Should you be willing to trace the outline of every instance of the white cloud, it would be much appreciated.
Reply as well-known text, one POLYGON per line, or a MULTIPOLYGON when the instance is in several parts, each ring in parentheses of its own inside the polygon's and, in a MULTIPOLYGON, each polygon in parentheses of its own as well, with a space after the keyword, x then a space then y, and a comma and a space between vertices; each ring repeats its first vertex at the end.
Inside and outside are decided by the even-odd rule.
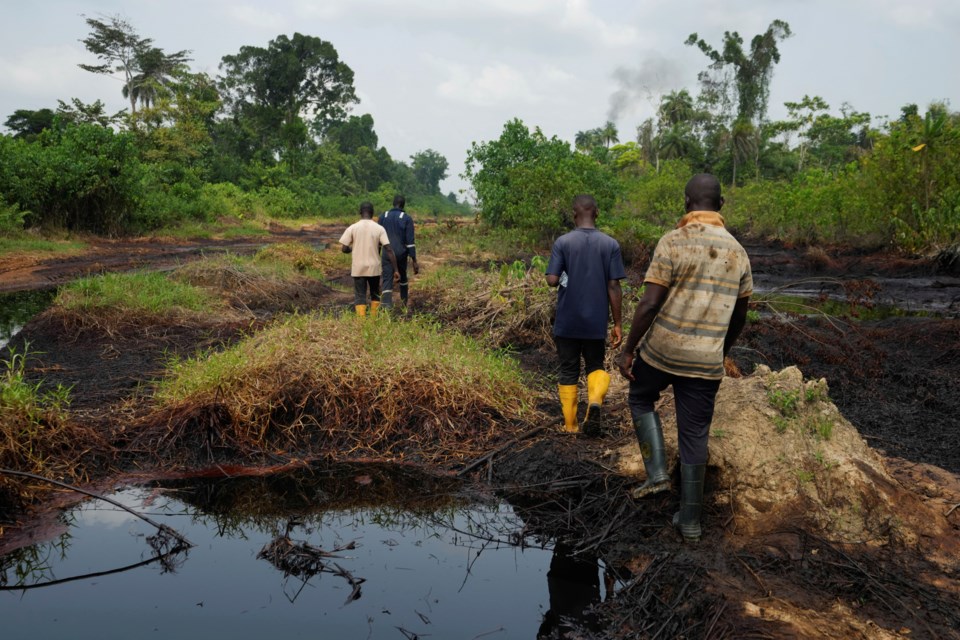
POLYGON ((437 86, 437 94, 446 99, 483 107, 496 106, 511 103, 535 103, 540 101, 540 96, 536 94, 526 76, 515 68, 504 63, 497 63, 483 67, 476 72, 464 65, 445 63, 449 77, 437 86))
POLYGON ((607 46, 630 46, 636 44, 639 40, 639 33, 637 29, 631 26, 612 24, 607 23, 591 11, 588 0, 566 0, 566 5, 559 23, 564 30, 583 34, 592 41, 607 46))
MULTIPOLYGON (((5 103, 10 103, 6 108, 9 112, 21 108, 56 108, 57 99, 68 101, 73 96, 91 102, 99 97, 109 102, 115 97, 120 109, 124 105, 120 96, 121 80, 117 77, 95 75, 78 68, 77 63, 97 64, 97 60, 85 50, 73 45, 22 48, 9 55, 0 55, 0 84, 4 89, 5 103)), ((10 115, 1 111, 0 115, 10 115)))
POLYGON ((287 28, 288 24, 283 14, 249 5, 236 5, 232 4, 227 6, 226 12, 234 21, 246 26, 267 30, 276 31, 282 31, 287 28))

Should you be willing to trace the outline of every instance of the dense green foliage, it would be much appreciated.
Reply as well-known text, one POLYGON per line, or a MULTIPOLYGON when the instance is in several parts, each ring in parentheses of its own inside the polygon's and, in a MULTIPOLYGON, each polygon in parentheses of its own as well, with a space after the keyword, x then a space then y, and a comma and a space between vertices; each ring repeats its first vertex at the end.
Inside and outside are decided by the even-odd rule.
POLYGON ((548 236, 567 227, 572 219, 572 198, 579 193, 591 193, 596 197, 601 210, 610 210, 617 195, 617 184, 612 174, 593 158, 573 151, 568 143, 555 137, 547 138, 538 128, 531 132, 521 121, 516 119, 507 123, 499 140, 479 144, 474 143, 468 153, 465 175, 472 181, 481 211, 481 218, 493 226, 533 230, 548 236))
POLYGON ((337 216, 354 213, 360 201, 369 200, 385 211, 396 193, 405 193, 410 210, 432 215, 469 212, 468 206, 440 194, 439 182, 446 177, 448 161, 431 148, 412 155, 410 164, 394 160, 378 140, 372 116, 347 114, 356 99, 352 71, 329 42, 308 35, 278 36, 265 46, 243 46, 237 54, 224 56, 217 79, 188 69, 189 51, 167 53, 121 18, 85 19, 91 33, 82 41, 97 63, 79 65, 94 73, 122 75, 122 94, 130 100, 130 110, 108 115, 102 102, 60 101, 57 109, 17 110, 4 122, 12 134, 0 136, 0 233, 14 234, 27 226, 117 234, 212 221, 219 218, 337 216))

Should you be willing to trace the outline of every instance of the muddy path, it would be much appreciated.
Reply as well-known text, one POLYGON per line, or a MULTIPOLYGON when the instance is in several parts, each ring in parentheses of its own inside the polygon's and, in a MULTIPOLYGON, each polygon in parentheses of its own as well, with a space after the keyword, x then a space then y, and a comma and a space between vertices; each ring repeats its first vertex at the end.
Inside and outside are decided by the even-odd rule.
MULTIPOLYGON (((626 416, 623 382, 611 390, 611 426, 600 440, 573 439, 554 432, 549 426, 513 444, 462 476, 459 480, 497 488, 524 521, 523 539, 550 540, 582 559, 602 561, 622 587, 616 596, 594 608, 589 628, 564 636, 560 625, 546 637, 857 637, 960 637, 960 577, 931 564, 919 551, 898 545, 841 545, 812 531, 801 512, 781 529, 754 535, 737 529, 737 513, 709 488, 705 517, 712 535, 695 549, 679 545, 669 521, 677 497, 669 493, 635 502, 628 494, 636 479, 612 473, 606 462, 609 452, 634 440, 626 416)), ((892 456, 889 466, 900 482, 944 506, 960 501, 960 482, 928 464, 959 473, 960 440, 955 416, 960 415, 960 323, 956 318, 959 291, 956 275, 939 273, 929 261, 836 252, 823 254, 777 247, 751 247, 758 293, 801 282, 819 296, 849 304, 853 315, 880 303, 939 315, 862 320, 856 317, 765 313, 749 325, 733 358, 745 373, 762 363, 776 369, 796 364, 807 378, 826 377, 835 404, 873 446, 892 456)), ((10 345, 40 353, 29 374, 34 382, 75 385, 73 412, 117 441, 148 400, 150 385, 171 355, 217 349, 258 330, 263 319, 203 326, 147 326, 109 334, 94 330, 70 331, 42 317, 33 320, 10 345)), ((12 267, 0 262, 0 292, 50 286, 78 275, 103 271, 112 251, 115 268, 166 268, 215 250, 253 251, 269 240, 183 243, 170 248, 162 243, 138 253, 134 243, 108 243, 63 264, 12 267)), ((555 362, 550 344, 518 351, 522 364, 549 388, 555 362)), ((347 310, 351 297, 341 291, 318 289, 302 301, 305 309, 347 310)), ((330 242, 341 230, 334 228, 272 233, 269 241, 330 242)), ((150 469, 131 469, 124 482, 150 479, 150 469)), ((630 282, 639 284, 643 265, 633 265, 630 282)), ((417 298, 413 283, 414 311, 431 312, 417 298)), ((444 477, 457 476, 459 469, 443 469, 444 477)), ((277 310, 263 309, 262 318, 277 310)))
POLYGON ((303 242, 319 247, 336 241, 344 226, 305 226, 297 230, 275 225, 270 227, 268 234, 262 236, 230 239, 213 238, 184 240, 148 237, 132 239, 91 238, 83 250, 67 256, 38 253, 12 253, 0 256, 0 293, 45 289, 55 287, 83 276, 140 269, 169 269, 186 262, 217 253, 251 254, 268 244, 279 242, 303 242))

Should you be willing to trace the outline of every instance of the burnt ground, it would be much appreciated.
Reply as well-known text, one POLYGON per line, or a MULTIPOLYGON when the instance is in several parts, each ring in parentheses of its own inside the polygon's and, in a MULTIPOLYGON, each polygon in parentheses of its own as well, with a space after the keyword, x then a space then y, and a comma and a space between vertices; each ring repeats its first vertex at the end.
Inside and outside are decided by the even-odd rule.
MULTIPOLYGON (((710 477, 707 481, 706 539, 693 549, 679 544, 669 524, 677 496, 666 494, 635 502, 627 495, 635 480, 613 474, 602 465, 603 451, 634 438, 627 428, 614 428, 601 440, 570 439, 547 429, 510 447, 467 475, 500 487, 527 525, 525 534, 536 540, 553 540, 587 563, 601 558, 618 593, 592 608, 587 618, 577 617, 580 636, 564 636, 562 621, 544 630, 542 637, 773 638, 805 631, 801 637, 882 637, 858 620, 871 620, 914 637, 960 637, 960 599, 954 589, 931 589, 929 577, 939 572, 918 553, 895 546, 849 549, 815 536, 799 516, 795 526, 729 547, 725 539, 737 539, 732 514, 710 500, 710 477), (797 619, 777 621, 751 615, 750 602, 789 601, 797 619), (836 627, 837 607, 858 610, 847 627, 836 627)), ((850 317, 763 313, 746 330, 733 357, 744 372, 760 362, 776 369, 796 363, 807 378, 826 377, 833 402, 873 445, 893 456, 960 472, 958 431, 960 362, 960 279, 937 271, 932 262, 878 255, 751 246, 758 297, 789 284, 850 305, 850 317), (882 303, 940 316, 857 319, 882 303)), ((43 354, 29 374, 39 381, 74 385, 72 410, 81 418, 118 435, 137 404, 127 401, 140 395, 171 355, 218 348, 257 328, 256 323, 209 326, 140 327, 109 335, 92 330, 70 331, 40 316, 29 324, 10 345, 43 354)), ((105 241, 87 256, 56 262, 18 265, 0 261, 0 292, 40 288, 82 275, 116 268, 167 267, 212 250, 253 251, 265 242, 187 242, 173 247, 105 241)), ((526 369, 551 376, 553 365, 551 348, 530 348, 518 354, 526 369)), ((331 230, 276 233, 271 240, 330 241, 331 230)), ((328 291, 305 303, 317 307, 347 307, 349 296, 328 291)), ((640 282, 636 268, 630 281, 640 282)))
POLYGON ((151 238, 115 239, 95 237, 86 240, 87 247, 79 253, 67 256, 39 252, 26 254, 19 253, 0 255, 0 293, 52 288, 80 277, 108 272, 125 271, 144 268, 157 269, 171 268, 213 253, 252 254, 268 243, 298 241, 319 245, 335 242, 342 231, 342 227, 306 227, 296 230, 274 225, 265 236, 253 238, 176 240, 151 238))
POLYGON ((807 378, 825 378, 830 386, 830 396, 840 410, 876 448, 909 461, 930 463, 960 474, 960 432, 956 416, 960 415, 960 319, 960 278, 937 267, 936 261, 838 250, 797 252, 779 248, 749 247, 758 293, 755 299, 763 299, 778 289, 789 295, 799 289, 835 303, 829 314, 799 315, 791 305, 780 305, 777 314, 770 314, 768 305, 758 304, 762 320, 749 324, 731 355, 743 371, 750 372, 758 364, 766 364, 775 370, 796 364, 807 378))

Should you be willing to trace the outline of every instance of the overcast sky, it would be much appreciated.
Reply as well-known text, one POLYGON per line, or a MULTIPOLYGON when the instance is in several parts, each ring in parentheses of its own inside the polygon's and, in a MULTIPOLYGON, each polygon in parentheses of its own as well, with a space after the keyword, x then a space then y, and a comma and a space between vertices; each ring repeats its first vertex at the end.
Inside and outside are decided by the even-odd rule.
POLYGON ((780 45, 782 58, 773 78, 769 115, 784 116, 783 102, 798 100, 805 94, 822 96, 836 113, 844 102, 876 116, 896 116, 903 104, 959 99, 960 75, 954 67, 960 58, 960 0, 219 0, 36 0, 5 5, 0 26, 0 123, 17 109, 55 108, 57 99, 104 100, 112 111, 124 108, 120 80, 82 72, 76 64, 97 62, 79 41, 89 33, 83 17, 122 16, 165 51, 192 50, 192 69, 217 75, 220 59, 245 45, 264 46, 277 35, 298 32, 330 41, 355 73, 355 87, 361 100, 352 113, 372 113, 380 141, 395 159, 409 161, 410 154, 432 147, 450 161, 450 177, 441 184, 445 192, 466 187, 459 177, 470 142, 497 139, 506 120, 519 116, 527 125, 571 141, 576 131, 596 127, 613 118, 623 141, 634 139, 637 125, 654 111, 660 93, 686 87, 696 94, 696 74, 706 67, 706 56, 683 43, 692 31, 719 47, 725 30, 738 31, 747 42, 776 19, 788 21, 795 35, 780 45))

